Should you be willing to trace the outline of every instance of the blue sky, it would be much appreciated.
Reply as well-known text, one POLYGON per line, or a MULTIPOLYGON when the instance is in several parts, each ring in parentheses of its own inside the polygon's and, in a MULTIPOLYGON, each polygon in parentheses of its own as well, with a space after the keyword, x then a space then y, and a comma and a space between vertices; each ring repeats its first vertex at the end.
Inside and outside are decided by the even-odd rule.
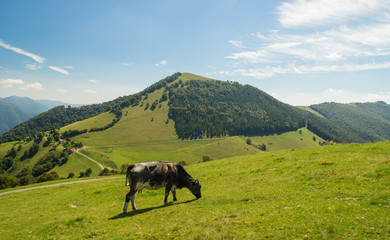
POLYGON ((138 92, 159 80, 176 72, 187 72, 223 80, 235 81, 254 86, 291 105, 307 105, 329 101, 345 103, 351 102, 384 101, 390 104, 390 2, 386 0, 305 0, 274 1, 262 0, 245 1, 225 0, 218 1, 202 0, 196 1, 178 0, 124 1, 80 0, 54 1, 6 0, 0 2, 0 98, 12 95, 43 99, 59 100, 75 104, 99 103, 138 92))

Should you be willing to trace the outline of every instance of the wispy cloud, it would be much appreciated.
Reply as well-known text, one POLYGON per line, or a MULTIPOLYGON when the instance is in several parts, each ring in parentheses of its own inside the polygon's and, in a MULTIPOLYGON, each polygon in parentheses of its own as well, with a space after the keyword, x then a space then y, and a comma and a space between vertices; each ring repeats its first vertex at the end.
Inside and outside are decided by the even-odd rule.
POLYGON ((295 1, 282 3, 277 9, 279 17, 279 22, 286 27, 313 26, 324 25, 336 22, 343 22, 355 19, 364 15, 375 16, 375 13, 389 7, 389 2, 386 0, 293 0, 295 1))
POLYGON ((242 41, 234 40, 229 40, 229 44, 235 47, 241 48, 245 48, 245 46, 244 46, 242 41))
POLYGON ((31 53, 19 48, 11 46, 11 45, 4 42, 0 39, 0 47, 2 47, 6 49, 10 50, 17 53, 31 58, 38 63, 42 64, 45 60, 46 59, 38 55, 31 53))
POLYGON ((50 66, 48 67, 54 71, 58 71, 57 72, 67 75, 70 75, 70 73, 66 70, 60 67, 52 66, 50 66))
POLYGON ((64 93, 68 92, 68 90, 66 89, 57 89, 57 92, 64 93))
POLYGON ((97 92, 97 91, 89 89, 84 90, 85 93, 90 94, 96 94, 97 92))
POLYGON ((99 83, 100 81, 95 79, 91 79, 87 81, 90 81, 88 82, 95 83, 99 83))
POLYGON ((36 82, 37 83, 33 83, 21 86, 20 89, 25 90, 43 90, 43 86, 40 83, 36 82))
POLYGON ((270 30, 265 33, 252 33, 251 37, 258 41, 257 49, 236 52, 232 53, 224 58, 235 61, 230 65, 236 68, 224 72, 230 74, 239 74, 243 76, 261 79, 272 77, 276 74, 304 74, 314 72, 332 72, 389 69, 390 65, 388 58, 390 54, 390 2, 383 0, 294 0, 281 4, 277 9, 278 19, 284 28, 277 30, 270 30), (291 27, 298 29, 299 34, 283 33, 285 27, 288 33, 291 27), (360 21, 368 17, 371 21, 360 21), (318 30, 317 26, 322 26, 318 30))
POLYGON ((0 80, 0 86, 4 88, 10 88, 15 86, 16 85, 23 85, 24 83, 24 81, 19 79, 12 79, 8 78, 10 79, 0 80))
POLYGON ((25 66, 27 69, 34 70, 38 70, 42 68, 42 64, 34 63, 30 63, 25 66))
POLYGON ((167 60, 163 60, 158 63, 154 65, 157 67, 159 67, 163 66, 168 65, 168 61, 167 60))
POLYGON ((127 63, 122 63, 123 66, 128 67, 132 65, 134 63, 129 62, 127 63))
POLYGON ((333 65, 321 65, 307 66, 303 65, 297 66, 293 64, 284 67, 280 66, 274 66, 268 65, 264 67, 258 68, 246 68, 238 69, 230 71, 222 71, 217 74, 222 75, 232 76, 239 75, 247 77, 251 77, 257 79, 264 79, 272 77, 278 74, 303 74, 323 72, 351 72, 371 70, 387 69, 390 68, 390 62, 385 62, 383 63, 357 64, 333 65))

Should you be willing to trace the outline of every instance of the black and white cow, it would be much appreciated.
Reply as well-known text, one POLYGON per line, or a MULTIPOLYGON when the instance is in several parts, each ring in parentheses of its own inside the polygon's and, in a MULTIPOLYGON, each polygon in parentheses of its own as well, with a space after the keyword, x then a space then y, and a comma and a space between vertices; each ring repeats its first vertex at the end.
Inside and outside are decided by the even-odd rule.
POLYGON ((191 177, 180 164, 173 162, 149 162, 145 163, 139 163, 129 166, 126 173, 126 186, 130 186, 130 191, 126 196, 123 212, 126 213, 130 199, 133 210, 137 210, 135 203, 135 194, 145 188, 148 189, 158 189, 165 186, 165 196, 164 203, 167 204, 167 200, 170 190, 173 196, 173 201, 177 201, 176 194, 176 190, 185 187, 189 189, 197 199, 201 198, 201 186, 198 180, 191 177))

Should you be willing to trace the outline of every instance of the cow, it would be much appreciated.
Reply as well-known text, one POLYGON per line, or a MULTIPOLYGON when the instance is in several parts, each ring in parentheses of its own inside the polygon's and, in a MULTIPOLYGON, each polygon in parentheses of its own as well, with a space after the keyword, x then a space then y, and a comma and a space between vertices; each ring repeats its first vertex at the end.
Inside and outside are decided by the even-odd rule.
POLYGON ((177 201, 176 194, 176 189, 180 189, 184 187, 188 188, 197 199, 201 198, 201 186, 198 180, 191 177, 180 164, 173 162, 164 162, 160 161, 158 162, 153 162, 139 163, 129 166, 126 173, 126 181, 125 186, 130 186, 130 190, 126 197, 123 209, 123 213, 127 212, 128 205, 130 200, 132 205, 133 210, 137 210, 135 203, 135 194, 145 188, 154 190, 165 187, 165 193, 164 204, 168 204, 168 195, 171 190, 173 197, 173 201, 177 201))

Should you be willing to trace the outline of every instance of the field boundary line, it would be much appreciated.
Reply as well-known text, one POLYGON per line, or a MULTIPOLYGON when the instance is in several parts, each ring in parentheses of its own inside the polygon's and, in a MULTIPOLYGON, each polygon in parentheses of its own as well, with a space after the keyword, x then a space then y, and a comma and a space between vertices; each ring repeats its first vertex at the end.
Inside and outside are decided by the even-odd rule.
POLYGON ((120 178, 120 176, 116 177, 112 177, 102 178, 92 179, 82 180, 67 182, 52 184, 39 186, 27 188, 14 190, 9 191, 0 193, 0 197, 1 196, 12 193, 16 193, 30 190, 46 188, 53 187, 57 186, 66 185, 77 183, 83 183, 95 181, 113 179, 120 178))

